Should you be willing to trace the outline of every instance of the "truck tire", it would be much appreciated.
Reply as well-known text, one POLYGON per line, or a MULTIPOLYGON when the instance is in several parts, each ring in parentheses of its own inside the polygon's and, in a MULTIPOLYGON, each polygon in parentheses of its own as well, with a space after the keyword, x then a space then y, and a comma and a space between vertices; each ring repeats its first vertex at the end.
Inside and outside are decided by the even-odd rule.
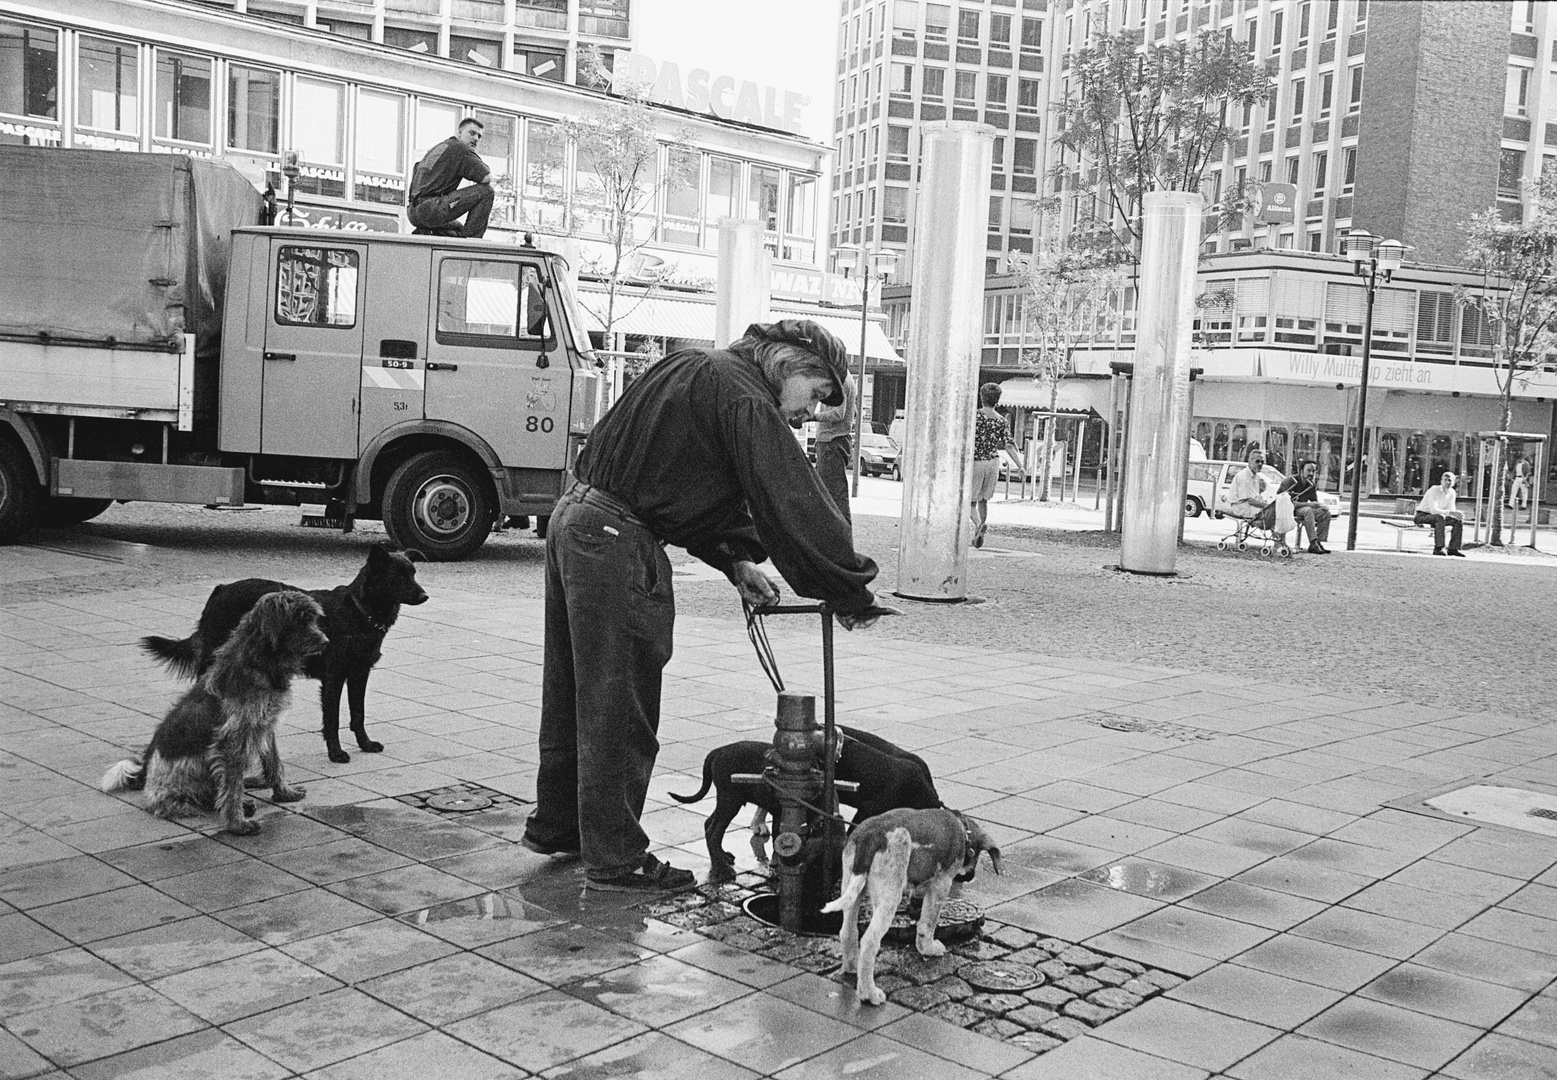
POLYGON ((52 496, 44 498, 37 520, 38 527, 48 528, 65 528, 89 521, 105 512, 114 502, 110 499, 99 499, 52 496))
POLYGON ((0 439, 0 543, 11 543, 37 524, 40 504, 44 496, 43 489, 38 483, 30 460, 24 452, 5 439, 0 439))
POLYGON ((458 561, 478 551, 490 533, 495 516, 495 506, 485 476, 459 456, 444 450, 414 454, 392 473, 383 496, 382 518, 389 537, 398 547, 420 549, 431 561, 458 561))

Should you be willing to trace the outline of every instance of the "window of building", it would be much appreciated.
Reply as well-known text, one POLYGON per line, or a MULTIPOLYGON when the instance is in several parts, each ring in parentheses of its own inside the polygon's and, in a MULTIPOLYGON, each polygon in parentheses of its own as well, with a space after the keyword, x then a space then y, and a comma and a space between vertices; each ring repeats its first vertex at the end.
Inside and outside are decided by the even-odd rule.
POLYGON ((0 113, 39 119, 58 120, 58 31, 0 19, 0 113))
POLYGON ((563 52, 559 50, 539 48, 516 43, 513 56, 516 69, 531 76, 557 82, 565 81, 566 58, 563 52))
POLYGON ((950 23, 950 5, 929 3, 925 7, 925 36, 927 40, 936 41, 947 41, 950 23))
POLYGON ((1455 306, 1453 293, 1445 291, 1424 291, 1418 294, 1416 329, 1417 351, 1424 353, 1451 354, 1453 350, 1453 318, 1455 306))
POLYGON ((909 156, 909 138, 910 130, 907 126, 890 125, 888 129, 887 146, 887 161, 906 162, 909 156))
POLYGON ((430 31, 390 26, 385 26, 383 33, 383 41, 385 45, 425 55, 438 55, 438 36, 436 31, 430 31))
POLYGON ((710 154, 708 161, 709 178, 704 210, 704 246, 716 250, 718 233, 717 224, 720 219, 740 216, 739 193, 741 189, 742 163, 738 160, 710 154))
POLYGON ((1517 32, 1531 34, 1535 32, 1535 20, 1536 4, 1535 0, 1517 0, 1512 6, 1513 20, 1513 29, 1517 32))
POLYGON ((1498 185, 1498 192, 1508 194, 1519 195, 1524 171, 1525 152, 1521 150, 1505 148, 1500 151, 1498 185))
POLYGON ((1278 10, 1272 13, 1271 28, 1271 38, 1270 51, 1274 53, 1280 51, 1282 41, 1284 18, 1284 12, 1278 10))
POLYGON ((1016 175, 1035 175, 1036 171, 1037 145, 1037 140, 1019 137, 1014 140, 1013 157, 1013 169, 1016 175))
POLYGON ((1009 45, 1011 38, 1012 16, 992 12, 990 19, 990 44, 995 45, 1009 45))
POLYGON ((212 137, 211 125, 213 82, 213 64, 209 57, 178 53, 158 48, 155 59, 155 104, 154 135, 159 139, 210 146, 212 137))
POLYGON ((1327 186, 1328 160, 1328 152, 1321 151, 1315 153, 1313 157, 1313 188, 1316 196, 1322 194, 1327 186))
MULTIPOLYGON (((555 124, 526 120, 523 184, 521 192, 520 217, 523 224, 557 229, 563 226, 564 210, 565 141, 555 124)), ((433 118, 427 115, 428 102, 419 101, 417 107, 417 142, 431 144, 433 132, 426 130, 433 118)), ((418 147, 412 155, 417 159, 425 151, 418 147)))
POLYGON ((926 67, 922 73, 922 95, 926 100, 935 101, 940 101, 944 96, 945 69, 926 67))
POLYGON ((1286 159, 1286 182, 1293 185, 1298 184, 1300 175, 1300 159, 1296 154, 1286 159))
POLYGON ((1242 108, 1241 126, 1244 131, 1248 130, 1251 124, 1252 114, 1252 102, 1245 102, 1242 108))
POLYGON ((1343 151, 1343 194, 1352 193, 1355 183, 1356 163, 1356 147, 1345 147, 1343 151))
POLYGON ((1260 172, 1260 182, 1267 183, 1271 181, 1273 165, 1271 159, 1265 159, 1260 162, 1259 170, 1260 172))
POLYGON ((1350 83, 1348 113, 1353 113, 1359 111, 1363 90, 1363 66, 1359 65, 1350 69, 1350 83))
POLYGON ((451 59, 488 68, 501 68, 502 41, 489 39, 451 34, 449 41, 449 55, 451 59))
POLYGON ((1326 25, 1326 39, 1333 39, 1337 34, 1341 0, 1329 0, 1326 25))
POLYGON ((1310 35, 1311 13, 1311 3, 1303 3, 1299 9, 1299 22, 1296 46, 1301 47, 1307 44, 1310 35))
POLYGON ((888 185, 883 190, 882 217, 884 222, 898 224, 906 223, 907 217, 908 188, 898 187, 888 185))
POLYGON ((988 104, 1001 109, 1006 107, 1008 96, 1008 88, 1009 80, 1007 76, 994 74, 987 74, 985 99, 988 104))
POLYGON ((988 231, 997 233, 1002 230, 1004 219, 1004 197, 996 195, 990 197, 989 206, 988 231))
POLYGON ((786 174, 787 190, 785 225, 786 232, 782 255, 784 259, 801 262, 813 262, 815 255, 817 179, 815 175, 791 171, 786 174))
MULTIPOLYGON (((496 178, 513 177, 517 172, 518 128, 519 118, 512 114, 476 110, 474 115, 483 125, 483 138, 478 142, 477 153, 496 178)), ((507 193, 499 192, 494 208, 494 215, 497 220, 512 223, 517 208, 511 187, 507 193)), ((648 227, 640 229, 640 235, 646 237, 652 234, 652 221, 648 227)), ((359 116, 359 145, 361 140, 359 116)))
POLYGON ((272 154, 278 153, 280 89, 280 72, 228 64, 227 145, 230 149, 272 154))
POLYGON ((1357 0, 1357 11, 1354 26, 1355 29, 1361 29, 1365 27, 1367 17, 1369 0, 1357 0))
POLYGON ((1029 53, 1037 53, 1042 51, 1042 37, 1043 23, 1041 19, 1023 17, 1021 23, 1021 51, 1029 53))
POLYGON ((363 41, 370 41, 372 37, 372 28, 371 24, 331 18, 327 21, 322 21, 318 24, 320 29, 329 33, 345 38, 363 41))
POLYGON ((1330 116, 1332 109, 1332 104, 1334 89, 1334 72, 1325 72, 1321 76, 1318 105, 1320 119, 1330 116))
POLYGON ((336 328, 351 328, 356 324, 359 253, 353 250, 316 247, 283 246, 278 253, 275 321, 280 324, 336 328))
POLYGON ((767 232, 777 232, 779 227, 779 208, 780 174, 778 169, 765 166, 753 165, 750 170, 748 193, 747 218, 760 221, 767 232))
POLYGON ((1528 102, 1531 68, 1522 66, 1509 66, 1507 74, 1505 100, 1505 115, 1526 116, 1528 112, 1528 102))
POLYGON ((82 36, 79 43, 77 121, 81 126, 124 135, 138 134, 138 48, 134 44, 95 37, 82 36))
POLYGON ((493 348, 509 348, 518 339, 540 340, 549 334, 540 279, 535 267, 507 261, 448 258, 439 262, 437 340, 441 343, 493 348))
POLYGON ((299 76, 294 81, 293 92, 292 145, 299 150, 303 162, 325 165, 340 165, 344 163, 344 117, 345 85, 299 76))
POLYGON ((916 36, 919 23, 919 8, 917 0, 895 0, 893 19, 893 33, 895 37, 911 39, 916 36))
POLYGON ((890 67, 892 81, 890 93, 894 97, 911 97, 913 90, 913 65, 894 62, 890 67))
POLYGON ((1278 110, 1278 102, 1279 94, 1273 91, 1267 99, 1266 120, 1266 127, 1273 127, 1275 123, 1278 110))
POLYGON ((980 12, 976 10, 958 9, 958 39, 960 43, 969 44, 978 44, 980 37, 980 12))
POLYGON ((993 141, 992 156, 992 164, 995 168, 996 173, 1001 172, 1004 161, 1006 138, 1003 136, 996 136, 993 141))
POLYGON ((1018 83, 1018 98, 1017 111, 1026 114, 1036 114, 1040 112, 1041 104, 1041 83, 1036 79, 1019 78, 1018 83))
POLYGON ((358 200, 398 205, 404 202, 405 188, 406 101, 404 96, 362 88, 357 93, 355 136, 355 196, 358 200))
MULTIPOLYGON (((697 246, 699 242, 700 224, 700 204, 699 175, 701 167, 701 153, 685 147, 672 146, 667 148, 664 190, 664 211, 660 226, 660 239, 666 243, 688 246, 697 246)), ((646 235, 652 235, 652 217, 645 224, 651 228, 645 230, 646 235)), ((653 183, 652 178, 645 178, 645 184, 653 183)))
POLYGON ((972 71, 960 71, 955 71, 954 82, 954 103, 961 105, 973 105, 976 100, 977 73, 972 71))
POLYGON ((1009 232, 1015 235, 1030 235, 1035 232, 1038 220, 1038 204, 1035 200, 1018 198, 1011 201, 1009 232))
POLYGON ((1300 120, 1303 114, 1306 83, 1305 79, 1296 79, 1292 85, 1291 113, 1293 120, 1300 120))

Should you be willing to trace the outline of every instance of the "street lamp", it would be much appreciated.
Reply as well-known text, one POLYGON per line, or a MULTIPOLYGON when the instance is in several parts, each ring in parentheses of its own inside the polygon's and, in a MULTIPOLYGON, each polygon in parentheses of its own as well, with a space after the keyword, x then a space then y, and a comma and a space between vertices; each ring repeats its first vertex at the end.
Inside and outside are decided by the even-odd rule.
POLYGON ((854 276, 859 280, 861 287, 861 311, 859 365, 859 377, 854 407, 854 432, 852 456, 853 477, 851 495, 858 497, 861 469, 861 450, 863 419, 863 402, 866 368, 866 342, 868 326, 868 305, 870 288, 874 279, 885 281, 894 271, 898 257, 896 251, 888 250, 869 252, 863 247, 857 249, 844 249, 835 253, 835 268, 846 277, 854 276))
POLYGON ((1347 544, 1347 551, 1355 550, 1365 457, 1366 408, 1371 362, 1371 340, 1375 294, 1379 285, 1388 282, 1403 263, 1404 245, 1395 240, 1384 240, 1362 229, 1353 228, 1346 235, 1344 253, 1354 262, 1354 272, 1363 278, 1366 291, 1366 310, 1363 337, 1362 367, 1353 466, 1347 544))
POLYGON ((294 223, 295 191, 296 183, 300 175, 300 151, 290 149, 281 151, 281 171, 287 182, 287 213, 286 224, 291 227, 294 223))

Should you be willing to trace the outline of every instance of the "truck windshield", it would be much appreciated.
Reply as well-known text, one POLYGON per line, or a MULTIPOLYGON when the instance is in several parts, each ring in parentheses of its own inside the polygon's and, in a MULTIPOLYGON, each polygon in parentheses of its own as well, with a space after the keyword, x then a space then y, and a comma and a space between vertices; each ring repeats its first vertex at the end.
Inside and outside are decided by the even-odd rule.
POLYGON ((552 259, 553 276, 562 299, 562 319, 579 354, 589 359, 593 359, 593 347, 588 334, 586 317, 577 296, 570 283, 564 262, 560 258, 552 259))

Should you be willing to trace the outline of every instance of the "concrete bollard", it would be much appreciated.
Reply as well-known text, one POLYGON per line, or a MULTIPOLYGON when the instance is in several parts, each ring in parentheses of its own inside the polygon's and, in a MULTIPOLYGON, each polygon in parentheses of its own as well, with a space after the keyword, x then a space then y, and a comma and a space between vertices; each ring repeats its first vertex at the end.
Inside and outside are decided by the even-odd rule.
POLYGON ((900 522, 898 596, 915 600, 953 602, 967 599, 966 566, 972 527, 968 502, 982 330, 984 266, 994 127, 968 122, 950 121, 921 124, 923 166, 915 219, 914 299, 909 324, 915 359, 908 369, 906 404, 906 460, 903 465, 904 490, 900 522))
POLYGON ((1182 523, 1189 434, 1191 348, 1195 282, 1203 198, 1198 192, 1158 191, 1144 194, 1139 323, 1124 466, 1120 567, 1126 571, 1162 575, 1175 574, 1178 539, 1182 523))

